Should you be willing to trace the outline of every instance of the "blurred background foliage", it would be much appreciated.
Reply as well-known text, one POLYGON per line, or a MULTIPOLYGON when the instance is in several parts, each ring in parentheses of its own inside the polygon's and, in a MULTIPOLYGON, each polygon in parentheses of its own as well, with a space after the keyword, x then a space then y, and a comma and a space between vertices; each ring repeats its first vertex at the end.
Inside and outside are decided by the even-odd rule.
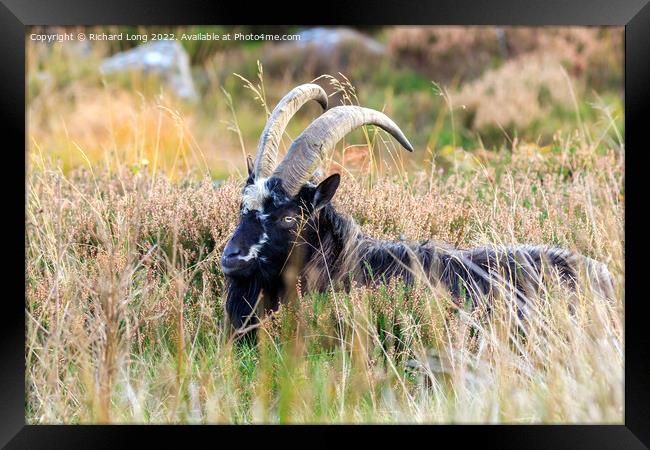
MULTIPOLYGON (((220 179, 244 169, 244 153, 253 153, 268 111, 293 86, 316 79, 331 95, 330 104, 355 103, 387 112, 402 128, 417 149, 403 164, 414 167, 436 164, 444 169, 471 164, 475 157, 489 158, 490 152, 524 142, 537 148, 540 154, 551 153, 562 137, 578 130, 590 139, 620 141, 623 128, 623 29, 607 27, 427 27, 311 28, 296 26, 251 26, 121 27, 33 28, 29 33, 66 32, 143 34, 160 33, 188 34, 207 33, 301 34, 300 42, 178 40, 187 54, 197 95, 194 99, 179 98, 159 77, 141 72, 108 75, 99 70, 104 59, 144 44, 137 41, 76 41, 47 44, 26 38, 28 53, 27 71, 29 146, 40 157, 53 157, 65 171, 81 166, 103 164, 113 168, 116 161, 127 162, 136 170, 153 166, 172 175, 176 169, 194 169, 220 179), (602 137, 603 120, 613 122, 602 137)), ((293 139, 319 113, 316 105, 306 105, 286 130, 293 139)), ((363 145, 352 148, 358 155, 348 161, 353 170, 356 160, 364 161, 363 145)), ((364 142, 362 130, 347 137, 349 145, 364 142)))

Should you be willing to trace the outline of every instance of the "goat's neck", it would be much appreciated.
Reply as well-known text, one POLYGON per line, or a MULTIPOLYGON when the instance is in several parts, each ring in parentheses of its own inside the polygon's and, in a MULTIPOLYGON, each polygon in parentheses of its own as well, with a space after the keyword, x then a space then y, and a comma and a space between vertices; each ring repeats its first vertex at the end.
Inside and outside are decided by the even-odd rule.
POLYGON ((332 205, 326 205, 307 224, 304 236, 304 264, 300 275, 310 288, 317 290, 325 290, 331 283, 339 278, 341 262, 345 260, 351 242, 357 239, 358 227, 351 218, 338 213, 332 205))

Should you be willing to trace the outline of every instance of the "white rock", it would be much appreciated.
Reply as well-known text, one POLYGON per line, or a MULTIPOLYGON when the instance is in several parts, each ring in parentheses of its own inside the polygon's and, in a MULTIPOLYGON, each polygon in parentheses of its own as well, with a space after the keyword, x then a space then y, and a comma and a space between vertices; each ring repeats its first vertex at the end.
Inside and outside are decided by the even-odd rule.
POLYGON ((188 54, 177 41, 167 40, 162 40, 141 45, 128 51, 118 53, 104 60, 101 65, 100 70, 105 74, 136 71, 140 71, 147 74, 154 73, 160 75, 163 80, 179 97, 187 99, 197 99, 197 94, 191 74, 188 54))

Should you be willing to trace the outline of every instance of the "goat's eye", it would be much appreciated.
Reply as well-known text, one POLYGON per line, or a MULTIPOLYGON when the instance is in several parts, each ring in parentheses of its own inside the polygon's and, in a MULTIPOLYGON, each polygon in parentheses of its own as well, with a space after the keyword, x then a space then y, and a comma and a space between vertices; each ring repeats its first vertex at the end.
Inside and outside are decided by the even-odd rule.
POLYGON ((285 216, 283 220, 285 221, 283 222, 289 223, 293 221, 295 219, 291 216, 285 216))

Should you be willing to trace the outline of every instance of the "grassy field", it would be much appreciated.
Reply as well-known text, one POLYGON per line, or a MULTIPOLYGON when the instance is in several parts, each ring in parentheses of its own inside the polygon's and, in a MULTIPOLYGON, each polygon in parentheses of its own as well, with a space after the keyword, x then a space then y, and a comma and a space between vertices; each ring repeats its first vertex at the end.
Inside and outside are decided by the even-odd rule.
MULTIPOLYGON (((348 136, 325 164, 325 172, 341 172, 344 178, 333 204, 356 219, 368 235, 389 239, 434 239, 460 246, 526 243, 557 245, 606 262, 615 279, 616 297, 612 302, 581 289, 574 299, 576 312, 569 314, 569 293, 553 286, 539 298, 525 336, 518 332, 511 303, 496 303, 490 316, 455 305, 447 293, 421 283, 412 289, 397 283, 370 289, 357 287, 350 292, 307 293, 297 286, 297 301, 282 306, 275 319, 262 322, 257 348, 233 344, 224 316, 224 279, 218 260, 237 222, 245 153, 252 153, 267 112, 292 85, 312 79, 266 78, 253 58, 249 82, 231 74, 226 82, 217 77, 199 104, 186 104, 142 80, 103 80, 90 69, 107 50, 99 47, 78 64, 62 50, 32 47, 28 53, 28 157, 26 219, 26 420, 35 423, 623 423, 624 294, 624 151, 621 102, 615 90, 595 91, 563 69, 553 73, 550 62, 518 58, 485 70, 481 77, 458 84, 433 83, 422 76, 386 70, 385 86, 378 75, 357 85, 340 74, 326 82, 346 102, 384 109, 416 144, 414 155, 401 153, 388 136, 370 127, 348 136), (507 103, 501 82, 526 103, 527 89, 516 90, 510 80, 536 72, 551 90, 538 110, 518 110, 509 114, 540 116, 529 123, 508 120, 505 104, 495 130, 486 111, 486 89, 507 103), (413 92, 394 93, 395 77, 425 79, 413 92)), ((294 119, 287 133, 294 137, 318 112, 311 104, 294 119)), ((221 62, 243 56, 216 54, 221 62)))

